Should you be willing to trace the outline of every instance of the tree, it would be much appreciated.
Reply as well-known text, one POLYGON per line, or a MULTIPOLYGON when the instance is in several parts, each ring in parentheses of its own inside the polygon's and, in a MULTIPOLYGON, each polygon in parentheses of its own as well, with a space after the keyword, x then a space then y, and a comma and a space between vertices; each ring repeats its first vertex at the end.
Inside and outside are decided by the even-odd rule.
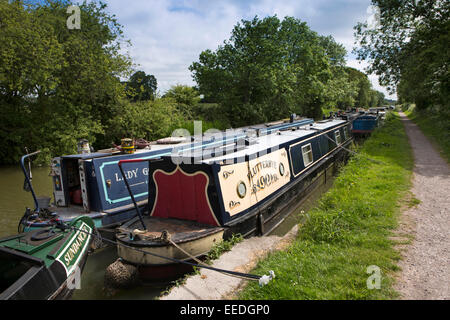
POLYGON ((68 30, 66 23, 68 16, 66 10, 71 1, 53 0, 43 3, 32 1, 0 1, 0 104, 3 111, 0 115, 0 138, 5 145, 0 151, 0 163, 16 163, 26 146, 31 150, 42 149, 46 156, 76 152, 77 139, 86 138, 93 142, 100 142, 107 119, 111 117, 114 105, 123 94, 123 87, 118 77, 127 75, 131 65, 129 58, 120 54, 122 35, 121 27, 113 15, 106 13, 106 4, 94 2, 85 2, 79 6, 81 13, 81 30, 68 30))
POLYGON ((425 108, 433 103, 437 103, 448 106, 449 96, 449 63, 450 59, 448 47, 450 40, 450 1, 404 0, 372 0, 372 4, 379 10, 379 24, 370 27, 367 22, 359 23, 355 26, 355 35, 359 48, 354 49, 360 60, 366 60, 370 62, 369 72, 377 74, 380 78, 380 84, 388 86, 389 91, 394 92, 397 86, 399 94, 409 93, 402 98, 414 100, 419 108, 425 108))
POLYGON ((325 89, 332 76, 332 66, 341 64, 346 52, 329 37, 321 37, 308 28, 306 23, 288 16, 281 21, 275 16, 262 19, 243 20, 234 27, 230 39, 224 42, 216 51, 206 50, 201 53, 198 61, 189 66, 200 92, 205 95, 207 101, 220 103, 224 108, 233 126, 284 118, 293 112, 312 117, 321 117, 321 108, 326 102, 325 89))
POLYGON ((134 102, 139 101, 154 100, 157 88, 157 82, 156 78, 152 75, 148 75, 143 71, 136 71, 130 78, 126 85, 127 97, 134 102))
POLYGON ((358 94, 358 81, 352 81, 347 71, 347 67, 340 67, 334 69, 332 79, 329 80, 327 84, 325 93, 328 101, 328 106, 330 109, 337 108, 341 110, 346 110, 355 106, 356 99, 358 94))
POLYGON ((167 98, 172 99, 176 102, 178 110, 183 114, 189 119, 193 117, 195 113, 195 108, 199 103, 201 99, 198 90, 192 87, 185 85, 175 85, 168 90, 163 97, 167 98))
POLYGON ((105 138, 110 143, 107 145, 111 146, 111 142, 119 143, 121 139, 126 137, 131 138, 142 138, 151 141, 165 137, 170 136, 174 130, 180 127, 184 121, 182 115, 178 112, 176 104, 173 100, 163 98, 154 100, 131 102, 127 99, 123 99, 113 106, 115 110, 114 115, 108 122, 105 138))
POLYGON ((347 66, 346 71, 349 77, 349 81, 354 82, 357 87, 357 93, 355 99, 355 107, 360 108, 368 108, 370 100, 370 96, 371 84, 366 74, 356 69, 347 66))

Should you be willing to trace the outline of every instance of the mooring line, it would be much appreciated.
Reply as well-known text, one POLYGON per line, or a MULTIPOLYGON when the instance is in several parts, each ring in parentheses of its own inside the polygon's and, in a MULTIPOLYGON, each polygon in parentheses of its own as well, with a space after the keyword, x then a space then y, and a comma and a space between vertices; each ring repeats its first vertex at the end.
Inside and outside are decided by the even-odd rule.
POLYGON ((129 246, 115 241, 103 238, 99 235, 79 229, 73 226, 65 226, 68 228, 86 233, 94 237, 98 238, 102 241, 108 242, 108 243, 121 246, 135 251, 154 256, 160 258, 168 260, 173 262, 185 264, 196 267, 203 268, 222 273, 227 275, 236 277, 248 280, 258 281, 261 283, 261 279, 268 276, 261 276, 222 269, 209 266, 205 264, 199 265, 201 264, 192 263, 190 262, 168 257, 145 251, 140 249, 129 246))
POLYGON ((341 148, 353 154, 358 156, 362 156, 366 158, 371 161, 376 163, 385 165, 386 163, 382 161, 370 158, 370 157, 364 154, 358 153, 345 147, 341 144, 342 145, 338 145, 336 141, 325 134, 324 136, 331 141, 335 143, 337 147, 341 148))

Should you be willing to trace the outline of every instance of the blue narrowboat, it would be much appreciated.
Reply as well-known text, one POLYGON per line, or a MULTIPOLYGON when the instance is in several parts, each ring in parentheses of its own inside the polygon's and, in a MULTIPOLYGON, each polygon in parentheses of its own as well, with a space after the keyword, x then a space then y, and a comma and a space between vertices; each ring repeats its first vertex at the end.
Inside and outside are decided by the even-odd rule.
POLYGON ((375 114, 367 114, 359 116, 357 119, 356 118, 353 122, 353 123, 352 133, 357 135, 362 134, 368 134, 374 131, 377 126, 378 128, 379 122, 379 115, 375 114))

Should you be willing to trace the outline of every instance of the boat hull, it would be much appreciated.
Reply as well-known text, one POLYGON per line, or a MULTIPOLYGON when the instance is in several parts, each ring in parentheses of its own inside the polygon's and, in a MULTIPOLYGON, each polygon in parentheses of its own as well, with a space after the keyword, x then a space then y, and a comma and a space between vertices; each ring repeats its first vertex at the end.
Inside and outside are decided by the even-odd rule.
POLYGON ((6 238, 0 240, 0 300, 40 300, 69 299, 81 279, 81 274, 86 262, 93 237, 92 234, 94 226, 93 221, 87 217, 80 217, 71 223, 70 228, 54 229, 45 229, 29 232, 6 238))
MULTIPOLYGON (((207 253, 215 242, 235 234, 240 234, 245 237, 268 234, 278 226, 292 211, 293 205, 303 199, 316 188, 326 182, 328 170, 348 156, 348 147, 354 140, 350 134, 351 124, 348 120, 329 119, 314 124, 310 121, 286 124, 275 128, 260 128, 253 132, 248 132, 243 145, 225 143, 222 148, 203 149, 196 153, 179 153, 148 164, 148 215, 144 219, 146 225, 153 229, 152 222, 177 221, 184 225, 202 224, 213 230, 223 229, 217 233, 194 238, 187 241, 175 241, 176 245, 166 243, 162 245, 160 241, 143 241, 132 232, 137 228, 141 228, 138 218, 133 223, 124 225, 116 236, 118 243, 118 255, 124 262, 139 266, 168 266, 177 261, 186 261, 207 253), (231 152, 224 153, 225 148, 231 152)), ((197 233, 193 230, 187 230, 185 234, 192 236, 197 233)), ((159 233, 165 228, 158 228, 159 233)))
MULTIPOLYGON (((240 234, 247 238, 253 236, 258 236, 270 234, 275 229, 289 216, 296 207, 316 189, 327 182, 332 176, 339 164, 345 162, 348 157, 348 153, 343 149, 338 149, 313 167, 301 178, 288 185, 277 193, 269 200, 259 207, 247 213, 239 219, 233 220, 229 223, 225 224, 227 228, 224 235, 225 239, 229 238, 234 234, 240 234)), ((343 145, 346 147, 352 142, 350 141, 343 145)))
POLYGON ((220 243, 223 239, 224 228, 220 227, 213 227, 189 221, 176 219, 165 219, 150 217, 145 217, 144 221, 147 227, 145 232, 136 232, 136 228, 141 228, 140 220, 136 218, 122 226, 116 234, 118 255, 124 262, 137 266, 143 278, 153 278, 158 279, 170 277, 175 273, 180 272, 180 261, 190 261, 194 258, 199 258, 207 254, 212 248, 216 244, 220 243), (166 239, 169 233, 170 240, 166 239), (167 232, 165 237, 163 232, 167 232))
MULTIPOLYGON (((160 266, 173 264, 173 261, 163 258, 157 257, 159 256, 184 261, 191 260, 191 257, 200 257, 208 253, 214 245, 222 241, 223 237, 223 229, 213 234, 193 240, 177 244, 180 248, 189 254, 188 256, 178 248, 171 244, 168 244, 152 246, 143 245, 133 247, 143 251, 137 251, 118 245, 118 255, 124 260, 129 263, 141 266, 143 265, 148 266, 160 266), (143 253, 145 252, 150 254, 143 253)), ((119 236, 116 240, 120 243, 128 243, 122 240, 119 236)))

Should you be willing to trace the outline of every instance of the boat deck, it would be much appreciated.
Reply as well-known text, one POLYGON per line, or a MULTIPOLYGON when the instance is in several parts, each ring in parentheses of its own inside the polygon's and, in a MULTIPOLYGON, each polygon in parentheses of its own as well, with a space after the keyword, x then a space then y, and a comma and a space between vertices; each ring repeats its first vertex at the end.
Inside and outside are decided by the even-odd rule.
POLYGON ((176 243, 181 243, 202 238, 208 235, 223 231, 225 229, 221 227, 216 227, 198 223, 194 221, 167 218, 147 217, 142 218, 148 230, 142 231, 143 228, 138 216, 118 229, 119 233, 118 237, 122 240, 125 241, 131 234, 142 241, 133 241, 134 244, 150 245, 148 243, 159 243, 164 242, 164 237, 163 232, 167 232, 172 240, 176 243))

